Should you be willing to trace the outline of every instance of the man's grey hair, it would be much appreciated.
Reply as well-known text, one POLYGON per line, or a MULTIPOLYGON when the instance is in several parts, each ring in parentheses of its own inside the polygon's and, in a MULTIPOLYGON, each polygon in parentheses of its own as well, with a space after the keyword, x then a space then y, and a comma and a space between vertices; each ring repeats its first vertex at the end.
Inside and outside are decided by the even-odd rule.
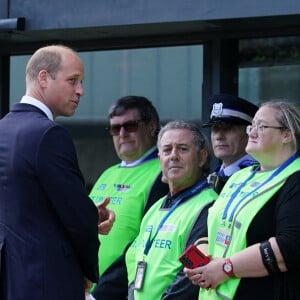
POLYGON ((196 124, 192 122, 181 120, 175 120, 169 122, 161 128, 161 129, 158 135, 157 146, 159 150, 161 147, 161 139, 165 132, 175 129, 182 129, 189 130, 192 134, 193 143, 198 151, 204 149, 208 152, 207 161, 203 167, 203 172, 204 176, 208 176, 210 172, 211 151, 207 138, 202 132, 201 128, 196 124))

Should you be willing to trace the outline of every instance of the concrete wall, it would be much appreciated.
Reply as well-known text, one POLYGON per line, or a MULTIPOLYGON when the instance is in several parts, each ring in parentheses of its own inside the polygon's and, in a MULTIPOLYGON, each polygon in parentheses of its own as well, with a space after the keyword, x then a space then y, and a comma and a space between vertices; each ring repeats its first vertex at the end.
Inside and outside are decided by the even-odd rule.
MULTIPOLYGON (((54 0, 50 1, 46 0, 10 0, 8 9, 9 11, 9 17, 25 17, 28 21, 26 25, 26 30, 32 30, 66 28, 93 27, 117 26, 160 23, 201 21, 273 16, 293 15, 300 12, 300 3, 296 0, 287 0, 283 1, 275 0, 248 0, 250 1, 240 0, 223 1, 215 0, 146 0, 94 0, 84 1, 68 0, 60 1, 54 0)), ((8 2, 2 0, 3 6, 8 2)))
POLYGON ((192 43, 212 39, 212 34, 216 34, 223 38, 232 36, 257 35, 264 34, 264 30, 273 29, 280 31, 289 29, 293 31, 300 26, 300 1, 296 0, 281 1, 277 0, 233 0, 229 1, 211 0, 113 0, 93 0, 85 1, 73 0, 53 1, 43 0, 0 0, 0 19, 25 17, 25 31, 19 31, 0 29, 0 53, 23 53, 30 52, 42 44, 62 41, 74 45, 81 50, 133 47, 158 44, 192 43))

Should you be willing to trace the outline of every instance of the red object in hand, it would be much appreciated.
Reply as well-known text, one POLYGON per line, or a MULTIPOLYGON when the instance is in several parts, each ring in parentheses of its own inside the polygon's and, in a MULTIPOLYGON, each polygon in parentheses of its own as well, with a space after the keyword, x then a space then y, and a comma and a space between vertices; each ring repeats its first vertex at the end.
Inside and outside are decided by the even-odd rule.
POLYGON ((203 253, 194 245, 190 245, 179 258, 179 259, 183 265, 187 268, 192 269, 208 264, 210 260, 210 258, 203 253))

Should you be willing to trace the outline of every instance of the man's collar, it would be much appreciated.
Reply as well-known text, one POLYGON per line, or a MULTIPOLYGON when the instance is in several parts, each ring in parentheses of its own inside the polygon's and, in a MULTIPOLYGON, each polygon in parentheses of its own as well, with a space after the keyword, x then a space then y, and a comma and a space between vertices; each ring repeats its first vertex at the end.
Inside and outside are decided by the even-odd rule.
POLYGON ((153 158, 156 158, 157 156, 157 148, 158 147, 154 146, 144 153, 144 155, 135 161, 128 163, 127 163, 124 161, 121 162, 121 167, 133 167, 142 163, 143 162, 153 158))
POLYGON ((27 95, 23 96, 20 102, 23 103, 30 104, 40 109, 41 110, 46 114, 49 119, 53 121, 53 115, 49 108, 43 103, 40 101, 39 100, 27 95))
POLYGON ((230 176, 234 173, 241 169, 241 167, 240 165, 245 161, 249 161, 255 163, 255 161, 253 157, 251 155, 247 154, 245 155, 233 163, 228 166, 224 168, 223 164, 222 166, 221 164, 220 170, 223 170, 225 175, 226 176, 230 176))

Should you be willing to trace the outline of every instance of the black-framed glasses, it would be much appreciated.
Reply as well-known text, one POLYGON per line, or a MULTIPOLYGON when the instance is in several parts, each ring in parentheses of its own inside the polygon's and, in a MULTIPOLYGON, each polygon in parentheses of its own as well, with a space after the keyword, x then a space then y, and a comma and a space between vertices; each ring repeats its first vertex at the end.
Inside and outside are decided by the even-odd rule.
POLYGON ((249 135, 253 129, 256 133, 263 133, 265 129, 269 128, 281 130, 287 130, 287 128, 283 126, 276 126, 260 125, 248 125, 246 128, 246 133, 249 135))
POLYGON ((108 129, 110 133, 112 136, 116 136, 120 134, 120 131, 122 127, 128 132, 131 133, 135 132, 138 130, 140 122, 141 123, 145 121, 142 119, 140 120, 136 120, 128 121, 122 124, 115 124, 111 125, 108 129))

